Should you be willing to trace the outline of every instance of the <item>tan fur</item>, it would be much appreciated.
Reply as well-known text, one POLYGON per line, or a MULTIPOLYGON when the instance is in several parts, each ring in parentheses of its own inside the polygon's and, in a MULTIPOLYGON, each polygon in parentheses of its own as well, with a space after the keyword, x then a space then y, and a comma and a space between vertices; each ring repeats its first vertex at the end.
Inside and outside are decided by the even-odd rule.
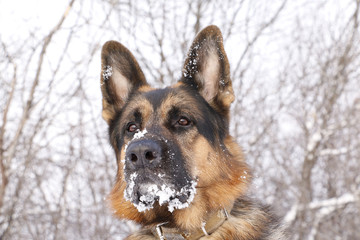
MULTIPOLYGON (((205 140, 200 138, 195 141, 192 149, 198 150, 195 152, 187 153, 195 156, 188 161, 197 163, 190 168, 202 170, 198 172, 194 171, 200 180, 198 184, 198 191, 191 207, 175 211, 173 215, 178 226, 184 229, 193 230, 200 228, 202 221, 208 218, 208 215, 221 209, 233 204, 234 197, 242 194, 246 191, 248 183, 250 179, 249 171, 245 164, 241 169, 237 168, 233 176, 229 176, 224 179, 224 175, 228 173, 230 168, 226 165, 221 167, 222 160, 218 159, 219 155, 215 153, 205 140)), ((121 209, 123 213, 126 208, 130 212, 129 216, 122 215, 121 217, 130 218, 135 221, 142 222, 139 218, 144 217, 149 221, 156 216, 149 214, 145 216, 142 214, 132 214, 133 211, 137 212, 137 210, 126 201, 119 201, 123 196, 123 192, 126 185, 124 182, 121 188, 115 187, 111 194, 118 197, 110 201, 117 204, 112 206, 115 209, 121 209)), ((234 148, 235 151, 240 149, 234 148)), ((118 168, 121 169, 122 165, 118 168)))

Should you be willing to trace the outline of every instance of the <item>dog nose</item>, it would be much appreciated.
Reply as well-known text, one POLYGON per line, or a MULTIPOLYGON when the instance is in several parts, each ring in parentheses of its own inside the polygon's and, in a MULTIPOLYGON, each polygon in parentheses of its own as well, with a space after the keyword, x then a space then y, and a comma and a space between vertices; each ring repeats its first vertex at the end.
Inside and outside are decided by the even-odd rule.
POLYGON ((130 143, 126 151, 126 158, 129 163, 134 166, 138 167, 157 166, 160 162, 161 158, 161 148, 159 144, 155 141, 146 139, 147 140, 142 140, 130 143))

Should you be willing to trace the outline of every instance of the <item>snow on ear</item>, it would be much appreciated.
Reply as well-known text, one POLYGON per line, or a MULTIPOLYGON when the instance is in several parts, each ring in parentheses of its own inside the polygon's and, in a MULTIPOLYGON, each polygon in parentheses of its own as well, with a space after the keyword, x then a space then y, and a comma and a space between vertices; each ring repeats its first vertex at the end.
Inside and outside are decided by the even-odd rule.
POLYGON ((218 27, 214 26, 208 26, 199 33, 196 37, 190 48, 188 55, 183 68, 183 78, 179 81, 196 88, 203 97, 207 101, 214 107, 221 109, 228 109, 234 98, 231 80, 230 77, 230 67, 224 48, 222 34, 218 27))
POLYGON ((101 87, 103 99, 102 101, 103 105, 103 110, 102 117, 109 123, 113 119, 117 111, 121 109, 124 105, 131 92, 136 90, 140 87, 147 84, 145 77, 139 65, 134 57, 128 49, 121 44, 115 41, 108 41, 103 45, 101 56, 102 67, 101 80, 101 87))

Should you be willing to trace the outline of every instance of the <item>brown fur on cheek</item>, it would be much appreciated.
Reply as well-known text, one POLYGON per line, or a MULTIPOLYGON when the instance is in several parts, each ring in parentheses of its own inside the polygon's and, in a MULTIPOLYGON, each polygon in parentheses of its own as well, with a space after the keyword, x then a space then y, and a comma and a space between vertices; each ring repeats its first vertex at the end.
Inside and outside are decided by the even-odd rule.
POLYGON ((190 148, 185 147, 184 149, 194 149, 194 151, 184 150, 188 165, 191 170, 192 175, 198 179, 197 190, 194 200, 188 208, 176 211, 174 218, 178 225, 186 229, 195 229, 201 226, 201 222, 207 219, 208 215, 222 208, 227 208, 232 206, 236 198, 244 194, 250 181, 250 174, 247 166, 242 156, 240 147, 229 136, 225 140, 225 145, 228 151, 215 151, 204 137, 199 136, 191 143, 192 147, 190 148))
POLYGON ((244 160, 241 149, 233 140, 229 135, 225 140, 225 145, 229 152, 217 156, 217 164, 218 172, 220 172, 220 178, 214 178, 212 183, 206 187, 205 191, 209 199, 209 204, 210 208, 215 208, 219 206, 225 207, 230 204, 231 204, 239 197, 245 194, 249 185, 251 178, 250 172, 248 167, 244 160))
MULTIPOLYGON (((233 140, 229 135, 224 142, 227 150, 222 150, 214 149, 204 137, 198 136, 194 141, 190 143, 191 148, 185 147, 185 155, 187 160, 187 164, 191 170, 191 174, 198 179, 198 188, 202 188, 207 187, 212 188, 221 182, 235 186, 240 185, 238 189, 243 189, 243 185, 247 185, 251 178, 248 167, 244 160, 241 149, 233 140)), ((235 198, 238 196, 232 196, 235 198)))

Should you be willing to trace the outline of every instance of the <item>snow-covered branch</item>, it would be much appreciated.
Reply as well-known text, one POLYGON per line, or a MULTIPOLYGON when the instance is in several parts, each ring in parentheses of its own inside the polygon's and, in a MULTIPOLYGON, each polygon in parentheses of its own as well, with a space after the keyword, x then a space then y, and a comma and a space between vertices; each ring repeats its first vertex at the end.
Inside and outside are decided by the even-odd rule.
POLYGON ((323 217, 329 214, 337 209, 343 208, 345 205, 359 201, 360 201, 360 191, 359 191, 355 193, 350 193, 342 194, 344 195, 338 197, 321 200, 314 201, 306 205, 298 204, 293 205, 284 218, 285 223, 289 225, 295 220, 299 212, 309 210, 314 210, 318 211, 318 214, 322 216, 323 217))

